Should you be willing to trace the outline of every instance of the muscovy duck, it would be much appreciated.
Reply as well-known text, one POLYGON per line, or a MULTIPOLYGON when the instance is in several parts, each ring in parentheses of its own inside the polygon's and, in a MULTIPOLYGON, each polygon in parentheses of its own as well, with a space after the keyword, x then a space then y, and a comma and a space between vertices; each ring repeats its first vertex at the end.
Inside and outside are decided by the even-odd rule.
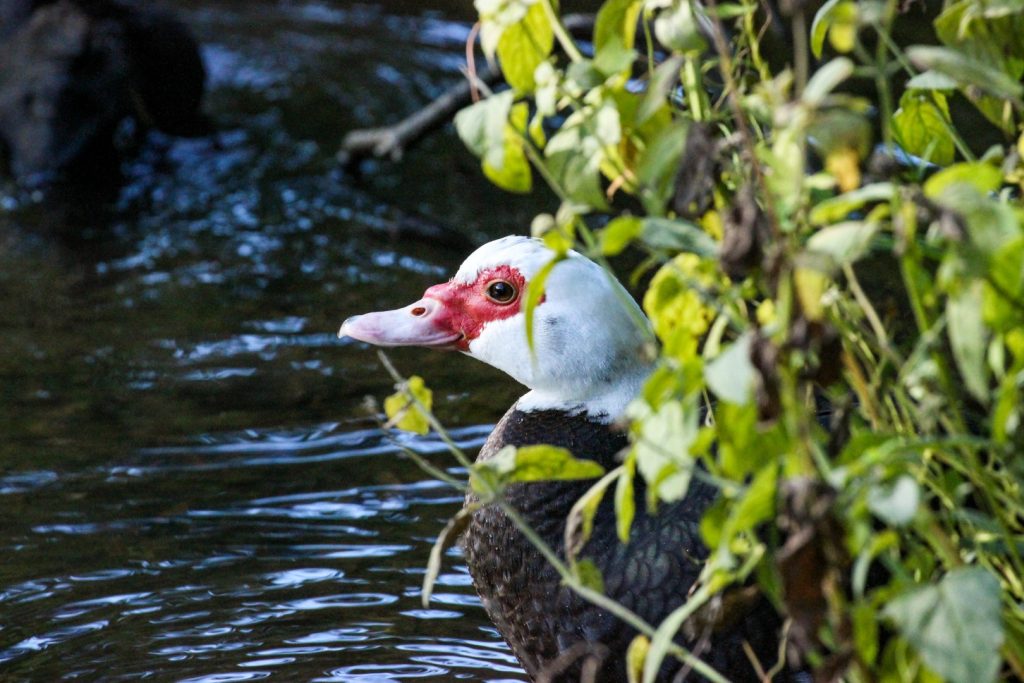
MULTIPOLYGON (((339 334, 380 346, 419 346, 460 351, 504 371, 530 389, 504 415, 482 447, 477 461, 491 458, 505 445, 549 444, 569 449, 576 457, 592 459, 611 470, 629 441, 616 423, 652 368, 638 323, 644 315, 627 292, 592 261, 575 252, 555 265, 546 280, 543 298, 535 310, 533 353, 527 342, 523 297, 528 283, 555 255, 537 239, 512 235, 489 243, 470 254, 451 281, 428 288, 421 299, 401 309, 357 315, 345 321, 339 334)), ((603 609, 590 604, 562 584, 557 573, 498 507, 487 505, 474 513, 463 539, 466 560, 485 609, 530 676, 536 680, 626 682, 625 651, 637 632, 603 609)), ((687 495, 681 502, 662 506, 655 515, 645 513, 643 482, 637 482, 637 513, 627 545, 617 539, 612 496, 606 496, 596 515, 592 534, 579 556, 591 559, 602 573, 606 593, 655 625, 684 601, 699 574, 707 552, 700 539, 699 520, 717 492, 695 477, 687 495)), ((749 655, 755 656, 762 671, 771 669, 778 657, 780 619, 763 599, 739 619, 691 635, 684 643, 731 681, 762 681, 749 655)), ((506 498, 550 546, 563 553, 566 518, 572 506, 594 481, 563 481, 513 484, 506 498)), ((687 667, 673 660, 659 671, 658 681, 686 680, 687 667)))

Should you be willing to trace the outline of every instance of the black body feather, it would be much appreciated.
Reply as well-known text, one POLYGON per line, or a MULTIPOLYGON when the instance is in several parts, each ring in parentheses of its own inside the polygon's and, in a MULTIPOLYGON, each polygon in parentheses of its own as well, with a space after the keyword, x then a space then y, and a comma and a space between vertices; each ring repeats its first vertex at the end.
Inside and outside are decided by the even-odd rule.
MULTIPOLYGON (((580 681, 583 672, 596 666, 596 682, 626 683, 625 652, 636 631, 602 609, 588 603, 560 583, 559 576, 500 509, 488 505, 475 513, 463 539, 467 562, 486 610, 531 677, 563 683, 580 681)), ((595 517, 592 536, 579 555, 591 559, 602 572, 606 593, 655 626, 684 600, 699 575, 707 552, 700 539, 698 523, 717 491, 695 477, 684 500, 661 507, 655 516, 646 514, 643 484, 637 477, 636 514, 627 546, 617 539, 613 495, 606 495, 595 517)), ((488 460, 504 445, 548 444, 568 448, 576 457, 593 459, 609 470, 618 464, 616 456, 628 443, 625 435, 606 424, 556 410, 522 412, 513 407, 501 420, 481 450, 477 460, 488 460)), ((742 645, 746 640, 765 670, 771 668, 778 659, 779 618, 767 601, 761 599, 725 633, 697 634, 694 642, 680 641, 732 681, 760 681, 742 645)), ((591 480, 514 484, 507 490, 507 499, 559 555, 563 555, 565 519, 572 505, 595 482, 591 480)), ((672 659, 660 670, 658 681, 701 680, 696 674, 685 675, 682 664, 672 659)))

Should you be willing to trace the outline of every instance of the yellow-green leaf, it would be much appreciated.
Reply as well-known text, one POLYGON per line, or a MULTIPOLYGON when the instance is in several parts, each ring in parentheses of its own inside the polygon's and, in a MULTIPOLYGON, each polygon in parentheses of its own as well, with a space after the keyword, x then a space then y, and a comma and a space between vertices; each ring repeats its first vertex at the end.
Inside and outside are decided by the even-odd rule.
POLYGON ((605 73, 611 74, 627 69, 632 63, 637 21, 642 5, 641 0, 609 0, 601 6, 596 18, 594 32, 595 67, 605 73))
POLYGON ((854 262, 868 250, 872 239, 880 226, 875 222, 849 221, 829 226, 820 230, 810 237, 807 244, 808 250, 830 256, 836 263, 840 265, 854 262))
POLYGON ((444 552, 456 542, 471 520, 473 512, 472 508, 467 507, 461 510, 449 520, 435 542, 431 550, 426 571, 424 578, 421 597, 423 606, 427 607, 431 597, 434 584, 439 573, 444 552))
POLYGON ((579 582, 584 586, 600 593, 604 593, 604 586, 603 577, 601 572, 594 562, 588 559, 583 559, 573 564, 572 569, 573 573, 579 582))
POLYGON ((974 398, 983 404, 987 403, 989 396, 988 366, 984 360, 990 334, 983 321, 983 286, 981 280, 975 280, 966 286, 960 287, 956 293, 950 295, 947 305, 948 330, 952 351, 965 386, 974 398))
POLYGON ((635 516, 635 491, 634 482, 636 467, 635 451, 631 450, 623 465, 623 470, 617 481, 615 494, 616 528, 620 542, 624 544, 628 543, 631 526, 635 516))
POLYGON ((851 51, 855 45, 858 14, 857 3, 852 0, 830 0, 821 6, 815 15, 811 28, 811 48, 815 57, 821 59, 825 39, 827 35, 830 43, 835 50, 841 53, 846 53, 851 51))
POLYGON ((923 188, 925 193, 929 198, 939 200, 951 185, 962 183, 974 187, 978 192, 985 193, 996 190, 1002 184, 1002 173, 998 168, 983 162, 973 162, 956 164, 940 171, 926 181, 923 188))
POLYGON ((650 641, 644 634, 637 634, 630 643, 627 649, 626 656, 626 663, 628 683, 638 683, 642 680, 644 668, 644 662, 650 646, 650 641))
POLYGON ((554 41, 554 34, 550 23, 541 2, 535 2, 529 9, 521 20, 507 27, 502 33, 497 46, 497 53, 506 81, 517 90, 527 94, 535 89, 534 74, 536 67, 550 55, 554 41))
POLYGON ((609 222, 607 226, 598 233, 599 243, 603 254, 610 256, 618 255, 633 241, 639 237, 643 230, 643 220, 637 217, 626 215, 617 218, 609 222))
POLYGON ((950 117, 945 95, 938 91, 911 90, 904 93, 900 101, 900 107, 892 116, 893 132, 897 141, 903 149, 928 161, 943 166, 952 163, 954 156, 954 144, 950 131, 950 117))
POLYGON ((397 428, 425 435, 430 429, 429 421, 424 411, 430 411, 432 407, 432 392, 425 384, 422 378, 414 375, 409 378, 406 383, 399 386, 397 392, 385 398, 384 405, 385 412, 391 424, 397 428))
POLYGON ((575 503, 571 509, 566 520, 565 543, 566 553, 569 558, 574 558, 589 539, 593 529, 593 521, 599 506, 610 484, 621 475, 622 470, 618 468, 603 477, 588 489, 575 503))
POLYGON ((474 467, 474 473, 483 474, 490 481, 493 476, 498 483, 589 479, 602 476, 605 472, 602 466, 591 460, 575 458, 568 449, 545 445, 534 445, 517 448, 510 446, 503 448, 490 459, 477 463, 474 467))
POLYGON ((794 272, 794 281, 797 297, 806 316, 809 320, 820 320, 824 313, 822 298, 830 282, 826 274, 816 269, 799 267, 794 272))
POLYGON ((816 205, 811 211, 809 218, 813 225, 826 225, 846 218, 851 212, 856 211, 871 203, 891 200, 895 192, 895 188, 892 183, 884 182, 869 185, 823 201, 816 205))

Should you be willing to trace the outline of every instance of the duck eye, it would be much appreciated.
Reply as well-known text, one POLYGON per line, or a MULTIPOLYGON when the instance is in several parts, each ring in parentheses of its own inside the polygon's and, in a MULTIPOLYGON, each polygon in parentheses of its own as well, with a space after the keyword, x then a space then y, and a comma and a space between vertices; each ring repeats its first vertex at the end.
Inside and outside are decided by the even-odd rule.
POLYGON ((509 282, 502 280, 497 280, 490 283, 486 289, 486 297, 496 304, 507 304, 512 302, 515 298, 517 294, 516 288, 509 282))

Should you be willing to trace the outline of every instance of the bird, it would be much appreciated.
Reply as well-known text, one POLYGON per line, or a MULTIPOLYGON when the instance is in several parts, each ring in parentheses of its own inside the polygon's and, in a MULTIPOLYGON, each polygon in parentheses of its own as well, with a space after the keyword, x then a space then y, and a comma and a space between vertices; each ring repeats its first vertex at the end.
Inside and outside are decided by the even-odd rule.
MULTIPOLYGON (((622 424, 623 415, 654 367, 644 313, 627 291, 597 263, 570 249, 561 259, 537 237, 507 236, 481 246, 464 261, 450 281, 429 287, 420 300, 399 309, 353 316, 344 321, 339 334, 379 347, 414 346, 457 351, 500 369, 529 389, 498 422, 477 455, 477 463, 488 461, 506 446, 550 445, 568 449, 576 457, 594 460, 608 471, 618 465, 630 442, 622 424), (543 294, 533 310, 532 348, 526 330, 526 292, 530 282, 545 275, 543 294)), ((484 608, 532 680, 565 683, 586 680, 608 683, 627 683, 626 652, 637 631, 606 610, 583 599, 561 581, 561 577, 499 506, 476 507, 461 540, 465 559, 484 608)), ((636 481, 637 510, 627 544, 617 538, 614 503, 605 495, 595 515, 592 532, 578 556, 591 560, 601 573, 605 593, 655 626, 686 600, 708 556, 699 531, 700 519, 718 493, 712 485, 694 476, 686 497, 650 513, 646 508, 644 482, 636 481)), ((760 681, 778 658, 781 620, 773 606, 763 598, 737 616, 680 637, 681 643, 731 681, 760 681)), ((566 517, 594 480, 513 483, 503 496, 548 545, 564 558, 566 517)), ((657 674, 657 681, 701 680, 686 664, 669 657, 657 674)), ((480 502, 469 492, 466 505, 480 502)), ((786 669, 776 680, 789 680, 786 669)))

